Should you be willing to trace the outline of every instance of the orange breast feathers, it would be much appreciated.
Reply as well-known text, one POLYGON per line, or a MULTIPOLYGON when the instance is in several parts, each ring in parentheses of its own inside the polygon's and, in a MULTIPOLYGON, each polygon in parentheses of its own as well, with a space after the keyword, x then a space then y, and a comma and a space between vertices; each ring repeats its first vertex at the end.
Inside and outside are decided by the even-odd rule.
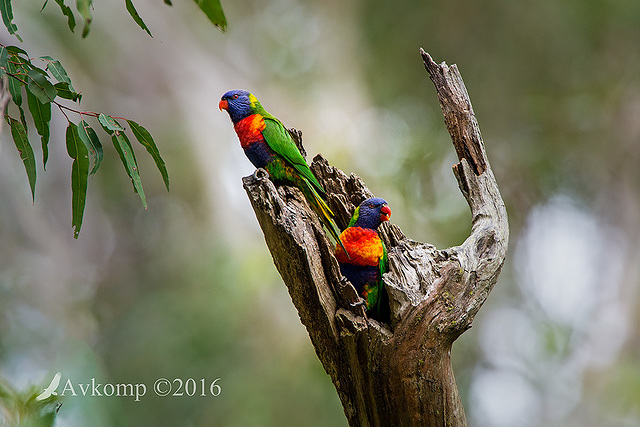
POLYGON ((348 252, 351 259, 349 259, 339 244, 336 249, 336 258, 341 263, 345 263, 364 266, 375 266, 379 265, 380 260, 383 256, 383 248, 381 240, 376 231, 370 229, 366 229, 358 227, 349 227, 341 233, 340 238, 348 252))
POLYGON ((253 114, 241 120, 234 125, 234 127, 243 148, 263 139, 262 132, 266 127, 263 116, 259 114, 253 114))

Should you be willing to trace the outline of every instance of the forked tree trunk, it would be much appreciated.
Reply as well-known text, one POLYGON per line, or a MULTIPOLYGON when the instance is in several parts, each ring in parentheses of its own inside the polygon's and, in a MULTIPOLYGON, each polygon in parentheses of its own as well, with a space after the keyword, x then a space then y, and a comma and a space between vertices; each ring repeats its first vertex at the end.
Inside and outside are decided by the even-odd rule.
MULTIPOLYGON (((285 186, 275 187, 270 180, 245 177, 243 181, 275 264, 285 283, 298 313, 310 336, 318 356, 336 388, 350 426, 465 426, 466 420, 451 366, 450 352, 453 341, 468 328, 496 282, 506 255, 508 236, 507 214, 485 152, 479 129, 466 89, 455 65, 437 64, 421 49, 424 64, 436 88, 446 123, 460 161, 452 168, 472 213, 472 231, 462 245, 442 250, 407 238, 396 225, 385 223, 379 229, 389 251, 390 271, 383 276, 390 302, 392 324, 388 325, 366 317, 362 307, 351 307, 358 298, 352 286, 341 278, 339 267, 319 220, 297 189, 285 186)), ((338 225, 344 229, 356 205, 372 195, 358 176, 345 174, 317 155, 311 168, 327 190, 330 208, 336 213, 338 225)))

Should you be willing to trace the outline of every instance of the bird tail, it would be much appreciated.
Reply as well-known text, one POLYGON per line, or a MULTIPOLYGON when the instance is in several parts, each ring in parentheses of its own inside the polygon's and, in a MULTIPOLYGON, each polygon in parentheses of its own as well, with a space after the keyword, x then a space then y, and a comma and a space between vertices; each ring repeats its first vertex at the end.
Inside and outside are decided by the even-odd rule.
POLYGON ((306 191, 304 191, 306 197, 320 216, 322 221, 336 242, 338 244, 342 247, 349 258, 349 255, 343 243, 340 238, 340 230, 333 219, 335 215, 322 197, 309 181, 303 179, 306 191))

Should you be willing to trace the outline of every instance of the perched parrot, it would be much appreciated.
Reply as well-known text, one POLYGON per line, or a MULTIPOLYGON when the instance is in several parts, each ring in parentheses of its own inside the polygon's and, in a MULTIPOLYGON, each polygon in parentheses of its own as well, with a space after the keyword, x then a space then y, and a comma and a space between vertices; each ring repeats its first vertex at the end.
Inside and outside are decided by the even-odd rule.
POLYGON ((348 226, 339 236, 343 246, 336 247, 335 254, 340 266, 341 273, 350 281, 364 301, 368 313, 381 320, 388 311, 388 304, 382 281, 382 275, 388 271, 387 250, 377 231, 380 224, 390 219, 391 211, 386 201, 380 198, 369 198, 364 201, 356 208, 348 226), (344 252, 348 251, 349 256, 344 252), (387 307, 382 306, 387 303, 387 307))
POLYGON ((295 143, 290 133, 278 119, 266 111, 254 95, 244 90, 231 90, 224 94, 219 103, 219 108, 228 112, 243 149, 247 157, 256 168, 266 170, 271 180, 275 182, 284 183, 298 187, 312 206, 320 216, 322 221, 337 242, 341 243, 339 237, 340 232, 333 219, 334 215, 324 200, 326 196, 324 189, 310 169, 295 143))

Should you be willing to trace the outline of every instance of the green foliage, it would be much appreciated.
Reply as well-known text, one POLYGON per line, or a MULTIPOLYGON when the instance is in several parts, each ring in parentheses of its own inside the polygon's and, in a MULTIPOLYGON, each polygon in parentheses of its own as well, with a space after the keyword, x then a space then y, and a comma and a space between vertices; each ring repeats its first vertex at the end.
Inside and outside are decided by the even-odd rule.
POLYGON ((146 199, 139 174, 137 161, 130 142, 127 136, 122 131, 114 130, 112 136, 112 142, 118 153, 127 173, 131 179, 134 189, 139 195, 144 208, 147 209, 146 199))
POLYGON ((35 201, 36 166, 35 163, 35 159, 33 150, 28 140, 26 128, 22 122, 14 119, 7 115, 5 116, 10 125, 12 136, 17 149, 23 162, 28 178, 31 190, 33 200, 35 201))
POLYGON ((62 404, 62 397, 54 395, 40 401, 35 398, 41 393, 42 389, 31 385, 22 391, 16 389, 7 381, 0 376, 0 412, 2 415, 0 421, 4 421, 3 425, 26 427, 54 427, 56 416, 62 404))
POLYGON ((145 147, 154 160, 158 168, 162 175, 167 191, 169 191, 169 179, 167 170, 164 161, 161 157, 158 149, 150 133, 142 126, 131 120, 126 121, 130 125, 132 132, 139 143, 145 147))
MULTIPOLYGON (((0 77, 8 79, 8 89, 15 108, 18 109, 19 119, 12 117, 8 107, 4 113, 17 149, 24 164, 34 201, 37 170, 34 152, 28 138, 28 129, 23 106, 23 88, 26 94, 28 109, 42 144, 43 165, 46 169, 53 104, 64 115, 68 122, 66 133, 67 152, 73 160, 72 169, 72 226, 74 230, 74 237, 77 238, 81 228, 86 200, 88 184, 88 176, 96 173, 103 160, 103 147, 96 133, 86 119, 93 118, 97 120, 103 130, 110 136, 137 193, 146 210, 147 206, 135 154, 123 127, 110 115, 75 109, 63 104, 62 100, 72 101, 79 104, 83 96, 76 92, 66 71, 61 62, 47 55, 33 60, 24 50, 17 47, 0 45, 0 77), (71 120, 70 114, 79 115, 79 125, 71 120)), ((121 118, 128 123, 137 141, 145 147, 154 160, 163 178, 166 187, 169 188, 169 179, 165 164, 153 139, 146 129, 132 120, 121 118)))
MULTIPOLYGON (((226 30, 227 24, 220 0, 194 0, 200 9, 202 10, 212 23, 222 31, 226 30)), ((92 21, 92 7, 93 0, 76 0, 76 12, 80 17, 83 23, 83 28, 81 34, 83 38, 89 34, 92 21)), ((14 35, 21 41, 18 31, 17 25, 13 23, 13 19, 12 0, 0 0, 0 12, 4 24, 10 34, 14 35)), ((129 14, 139 27, 152 36, 151 32, 137 11, 132 0, 125 0, 125 8, 129 14)), ((62 13, 67 19, 68 28, 73 33, 77 24, 73 10, 69 6, 65 4, 65 0, 55 0, 62 13)), ((42 11, 47 5, 49 0, 45 0, 41 9, 42 11)), ((170 6, 172 5, 170 0, 164 0, 164 3, 170 6)))
MULTIPOLYGON (((147 204, 134 151, 123 127, 110 115, 77 110, 60 103, 62 99, 80 103, 82 95, 75 90, 65 69, 59 61, 49 56, 43 56, 37 59, 45 64, 45 68, 38 67, 24 50, 15 46, 0 45, 0 77, 7 81, 8 91, 19 115, 19 120, 10 116, 7 106, 3 105, 5 118, 10 127, 13 139, 25 167, 33 198, 35 202, 36 166, 34 153, 28 137, 28 128, 22 103, 22 90, 26 90, 27 106, 37 132, 41 139, 43 166, 46 170, 50 134, 51 109, 54 104, 67 119, 66 141, 68 154, 73 159, 72 170, 72 226, 77 239, 82 224, 88 184, 88 176, 96 173, 103 160, 103 148, 96 133, 84 118, 89 117, 97 118, 103 130, 108 134, 145 209, 147 204), (80 116, 79 126, 69 118, 69 112, 80 116)), ((135 138, 151 155, 162 176, 165 186, 169 191, 169 178, 165 163, 150 133, 142 126, 132 120, 124 119, 129 124, 135 138)), ((227 22, 219 0, 194 0, 214 25, 223 31, 227 30, 227 22)), ((89 33, 92 20, 92 0, 75 0, 76 12, 83 22, 82 37, 86 37, 89 33)), ((0 14, 7 30, 21 41, 14 19, 11 0, 0 0, 0 14)), ((76 18, 73 10, 62 0, 54 0, 66 18, 69 31, 74 32, 76 25, 76 18)), ((125 0, 125 8, 136 24, 151 36, 151 32, 137 11, 132 0, 125 0)), ((41 10, 47 6, 49 0, 45 0, 41 10)), ((164 0, 165 4, 172 6, 171 0, 164 0)))
POLYGON ((28 107, 33 119, 37 132, 41 137, 43 156, 43 164, 46 165, 48 158, 48 145, 50 133, 50 128, 49 123, 51 119, 51 102, 41 103, 37 97, 28 90, 27 93, 27 99, 28 107))
POLYGON ((47 78, 47 73, 40 69, 33 66, 27 73, 28 81, 27 87, 29 92, 36 96, 40 102, 44 104, 52 101, 57 97, 57 92, 54 86, 47 78))
POLYGON ((79 131, 79 136, 87 148, 93 164, 93 167, 90 172, 90 175, 94 175, 103 160, 103 148, 95 132, 86 121, 82 120, 80 123, 79 131))
POLYGON ((134 6, 131 0, 125 0, 126 9, 137 24, 151 36, 152 36, 150 31, 146 24, 143 21, 134 6))
POLYGON ((12 9, 11 0, 0 0, 0 13, 2 17, 3 22, 10 34, 14 35, 21 41, 21 38, 17 34, 17 26, 12 22, 13 18, 13 13, 12 9))
MULTIPOLYGON (((63 15, 67 17, 68 19, 68 25, 69 29, 73 32, 76 24, 75 19, 73 12, 70 7, 69 7, 64 4, 64 0, 55 0, 56 2, 59 6, 63 15)), ((42 10, 46 5, 48 0, 43 4, 42 10)))
POLYGON ((200 8, 207 16, 212 23, 222 31, 226 31, 227 24, 226 19, 219 0, 194 0, 200 8))
POLYGON ((89 167, 88 148, 80 136, 77 126, 73 123, 69 122, 66 132, 66 139, 67 151, 70 157, 74 160, 72 166, 72 225, 74 229, 74 237, 77 238, 81 227, 86 199, 87 187, 87 183, 89 172, 89 167))

